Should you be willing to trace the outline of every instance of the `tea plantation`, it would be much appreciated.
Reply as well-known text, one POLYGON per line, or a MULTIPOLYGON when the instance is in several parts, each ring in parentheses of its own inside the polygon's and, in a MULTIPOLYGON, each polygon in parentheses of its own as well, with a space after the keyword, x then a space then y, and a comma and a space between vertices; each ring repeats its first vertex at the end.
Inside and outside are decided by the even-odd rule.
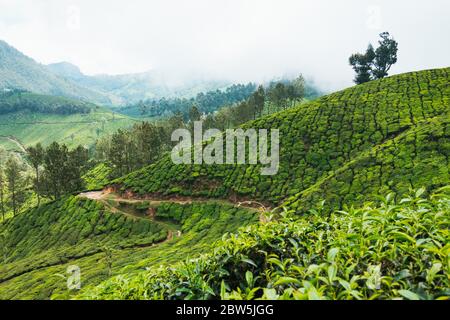
POLYGON ((404 74, 372 82, 329 95, 307 104, 245 124, 243 128, 277 128, 281 130, 280 165, 278 175, 262 177, 259 166, 241 165, 173 165, 169 156, 153 165, 114 181, 116 188, 139 195, 166 197, 184 196, 258 200, 274 205, 280 205, 275 214, 262 220, 270 222, 241 229, 237 235, 231 235, 218 242, 210 253, 194 261, 187 260, 174 266, 163 266, 135 275, 112 278, 96 288, 86 290, 78 297, 84 299, 392 299, 448 299, 450 295, 449 271, 449 154, 450 68, 404 74))
POLYGON ((363 200, 372 200, 372 194, 383 194, 389 191, 404 195, 409 189, 426 186, 429 191, 449 182, 449 142, 450 68, 445 68, 404 74, 366 83, 318 99, 289 110, 268 116, 245 124, 242 128, 274 128, 280 130, 280 165, 278 173, 273 176, 260 175, 260 165, 173 165, 169 155, 155 164, 114 181, 124 190, 130 190, 139 194, 203 196, 226 198, 251 198, 278 205, 286 201, 299 211, 306 210, 319 199, 326 199, 329 209, 342 207, 342 203, 361 204, 363 200))
POLYGON ((377 206, 368 203, 360 208, 337 211, 330 215, 324 214, 321 207, 312 210, 300 218, 292 212, 286 212, 268 223, 244 228, 236 235, 229 236, 215 244, 215 250, 197 260, 181 262, 175 266, 155 268, 133 277, 116 277, 95 288, 84 292, 78 297, 84 299, 300 299, 409 299, 413 300, 446 299, 450 298, 449 264, 450 188, 446 187, 426 200, 423 196, 424 189, 419 189, 416 193, 402 199, 396 203, 391 193, 377 206))
POLYGON ((0 299, 34 298, 68 297, 76 291, 69 291, 66 286, 67 266, 76 265, 81 268, 83 285, 96 284, 112 275, 144 269, 150 265, 180 261, 191 255, 194 256, 204 252, 225 233, 236 231, 239 227, 254 223, 258 220, 258 214, 253 211, 215 202, 186 204, 164 203, 153 204, 149 202, 136 203, 130 207, 118 203, 114 205, 121 210, 106 205, 98 201, 72 196, 27 212, 0 226, 2 261, 0 268, 0 299), (151 207, 154 213, 153 219, 145 218, 141 215, 151 207))
POLYGON ((2 263, 0 267, 0 299, 54 298, 109 299, 361 299, 449 299, 449 219, 450 215, 449 170, 450 67, 403 74, 365 83, 245 124, 242 128, 280 129, 280 168, 275 176, 260 175, 261 165, 174 165, 169 155, 152 165, 110 182, 110 169, 102 163, 83 178, 93 191, 107 185, 119 193, 101 199, 71 196, 31 209, 0 226, 0 248, 2 263), (72 265, 81 268, 82 291, 66 289, 67 268, 72 265), (263 216, 259 210, 242 207, 238 204, 246 199, 274 209, 263 216))

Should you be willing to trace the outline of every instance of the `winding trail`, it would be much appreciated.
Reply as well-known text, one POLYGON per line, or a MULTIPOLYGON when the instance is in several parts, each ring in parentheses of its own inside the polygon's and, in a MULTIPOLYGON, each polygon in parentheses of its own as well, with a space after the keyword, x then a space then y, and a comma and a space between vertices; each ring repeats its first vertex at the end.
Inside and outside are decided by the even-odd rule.
POLYGON ((142 216, 135 213, 124 210, 113 205, 108 201, 113 201, 119 204, 122 203, 140 203, 145 201, 143 200, 135 200, 125 199, 118 196, 114 194, 101 191, 94 191, 90 192, 80 193, 79 196, 100 202, 108 208, 114 213, 119 213, 124 215, 132 219, 137 220, 150 220, 155 223, 162 226, 163 228, 167 230, 167 238, 163 241, 156 243, 159 244, 169 241, 173 239, 175 234, 177 234, 177 236, 181 236, 181 231, 176 229, 173 225, 159 220, 156 220, 153 216, 147 215, 142 216))
MULTIPOLYGON (((180 229, 179 231, 176 225, 157 220, 153 215, 140 215, 135 212, 129 211, 120 207, 120 205, 125 203, 132 204, 146 202, 150 204, 169 203, 187 204, 197 202, 205 203, 208 202, 214 202, 224 204, 228 204, 237 207, 243 207, 256 213, 259 213, 259 219, 261 223, 265 223, 266 219, 264 212, 267 208, 255 201, 250 201, 234 202, 230 200, 214 199, 209 199, 189 197, 179 198, 181 197, 167 198, 147 197, 142 199, 140 198, 129 197, 125 198, 113 192, 106 190, 96 191, 84 192, 77 195, 81 197, 101 202, 106 207, 112 212, 122 214, 132 219, 139 220, 150 220, 155 223, 160 225, 167 230, 167 236, 164 240, 147 244, 134 246, 137 247, 153 247, 183 236, 180 229), (112 204, 113 201, 116 205, 112 204)), ((33 271, 66 264, 66 262, 58 261, 42 265, 31 269, 27 269, 4 276, 0 276, 0 284, 33 271)), ((96 251, 88 254, 69 256, 68 259, 80 259, 99 254, 102 251, 96 251)), ((126 249, 135 248, 131 247, 126 249)))
POLYGON ((266 217, 264 213, 272 208, 268 208, 260 203, 255 201, 246 201, 234 202, 229 200, 204 198, 182 197, 184 198, 177 197, 169 198, 147 197, 143 198, 131 197, 123 197, 106 189, 101 191, 92 191, 81 193, 78 196, 94 200, 99 201, 116 213, 120 213, 132 218, 141 219, 146 219, 154 221, 154 222, 163 224, 170 230, 175 231, 171 226, 163 222, 155 220, 152 216, 140 216, 120 209, 112 205, 109 201, 113 201, 117 203, 128 203, 130 204, 147 202, 150 204, 171 203, 186 204, 190 204, 194 202, 203 203, 210 202, 214 202, 222 204, 228 204, 237 207, 241 207, 259 213, 259 219, 261 223, 266 222, 266 217))
POLYGON ((80 193, 78 196, 84 198, 99 201, 114 213, 122 214, 132 219, 137 219, 150 220, 155 223, 160 225, 167 230, 167 239, 152 245, 157 245, 171 240, 175 237, 181 237, 182 235, 181 230, 176 229, 172 224, 157 220, 151 214, 143 215, 139 215, 134 212, 130 212, 118 206, 124 203, 131 204, 146 202, 153 205, 163 203, 168 203, 189 204, 195 202, 200 202, 204 203, 209 202, 225 203, 233 206, 245 208, 259 213, 259 221, 262 223, 266 222, 266 217, 264 213, 266 209, 263 205, 257 202, 251 201, 234 202, 226 200, 210 199, 203 199, 187 197, 188 198, 181 198, 177 197, 165 199, 146 197, 144 199, 131 197, 124 198, 116 193, 112 192, 107 189, 99 191, 92 191, 80 193), (118 205, 116 206, 111 204, 111 200, 118 205))

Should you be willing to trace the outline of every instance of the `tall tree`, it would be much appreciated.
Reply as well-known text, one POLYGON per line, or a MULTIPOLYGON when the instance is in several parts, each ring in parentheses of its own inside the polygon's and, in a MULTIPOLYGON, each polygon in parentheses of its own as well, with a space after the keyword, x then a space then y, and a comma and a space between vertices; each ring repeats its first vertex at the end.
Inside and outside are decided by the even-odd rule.
POLYGON ((193 105, 189 111, 189 118, 190 122, 199 121, 201 118, 201 113, 197 107, 196 105, 193 105))
POLYGON ((390 69, 397 61, 398 43, 392 38, 388 32, 384 32, 380 34, 381 40, 379 40, 379 47, 375 51, 375 57, 373 65, 374 67, 372 72, 375 79, 383 78, 387 76, 390 69))
POLYGON ((68 152, 68 161, 66 165, 66 170, 67 182, 65 186, 66 192, 80 191, 83 187, 84 182, 82 178, 83 173, 86 171, 87 164, 89 159, 88 150, 82 146, 78 146, 78 147, 68 152))
POLYGON ((294 103, 295 102, 300 101, 304 98, 305 94, 305 81, 302 75, 300 75, 295 79, 294 79, 290 85, 291 88, 290 92, 291 90, 290 96, 294 103))
POLYGON ((16 216, 25 200, 25 183, 23 175, 23 169, 19 162, 15 156, 11 156, 6 163, 5 172, 8 184, 8 189, 10 194, 9 198, 10 202, 10 206, 13 210, 13 215, 16 216))
POLYGON ((40 166, 43 164, 44 160, 45 152, 41 144, 39 142, 35 147, 31 147, 27 148, 27 152, 29 160, 31 164, 35 171, 35 178, 34 183, 33 183, 38 202, 38 207, 40 204, 40 193, 39 188, 41 184, 40 183, 40 166))
POLYGON ((112 134, 111 143, 108 153, 108 157, 113 166, 116 175, 119 176, 123 175, 127 173, 131 170, 128 156, 127 149, 129 148, 128 143, 129 143, 126 130, 119 129, 116 133, 112 134))
POLYGON ((278 109, 286 109, 288 100, 289 98, 287 88, 285 84, 281 82, 272 85, 269 89, 269 98, 272 104, 278 109))
POLYGON ((45 177, 47 180, 45 184, 49 190, 48 190, 47 194, 55 199, 59 198, 65 191, 65 187, 67 182, 67 173, 68 150, 65 145, 60 145, 56 142, 54 142, 47 147, 45 154, 44 161, 45 177))
POLYGON ((371 80, 383 78, 387 76, 390 69, 397 61, 398 43, 392 38, 388 32, 384 32, 380 34, 381 40, 378 41, 379 47, 375 50, 370 43, 364 54, 358 53, 351 55, 349 59, 350 64, 356 73, 354 81, 355 83, 360 84, 371 80))
POLYGON ((252 96, 254 100, 255 111, 260 115, 258 116, 262 116, 265 104, 265 91, 263 86, 261 84, 257 89, 252 95, 252 96))
POLYGON ((361 84, 372 80, 372 65, 375 58, 375 52, 373 47, 370 43, 365 54, 357 53, 350 56, 349 62, 356 74, 354 81, 357 84, 361 84))

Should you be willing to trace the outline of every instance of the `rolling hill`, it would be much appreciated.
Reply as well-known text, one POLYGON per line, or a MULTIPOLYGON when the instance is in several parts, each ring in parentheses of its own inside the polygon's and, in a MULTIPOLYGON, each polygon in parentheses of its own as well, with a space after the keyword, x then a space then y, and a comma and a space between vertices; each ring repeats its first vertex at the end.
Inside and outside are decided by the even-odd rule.
POLYGON ((281 214, 268 216, 268 221, 240 230, 238 234, 227 237, 215 244, 214 249, 199 259, 136 274, 115 277, 96 287, 83 290, 79 298, 84 299, 341 299, 402 299, 421 300, 449 298, 448 257, 450 239, 449 172, 450 68, 409 73, 372 82, 329 95, 310 103, 245 124, 243 128, 277 128, 281 129, 280 166, 277 176, 260 176, 258 166, 242 165, 215 166, 201 165, 173 165, 168 157, 153 165, 114 181, 114 190, 130 197, 188 197, 227 198, 233 201, 256 200, 284 209, 281 214))
POLYGON ((409 189, 424 186, 435 189, 449 182, 449 107, 450 103, 449 68, 403 74, 364 84, 323 97, 295 108, 246 123, 243 128, 267 129, 276 128, 280 130, 280 166, 277 174, 273 176, 260 175, 261 165, 174 165, 169 155, 157 163, 115 181, 117 190, 130 191, 139 195, 154 194, 243 199, 249 198, 265 202, 273 206, 285 203, 299 210, 308 209, 320 199, 326 200, 329 209, 340 209, 343 203, 360 205, 363 200, 372 200, 371 194, 383 194, 391 190, 399 194, 406 193, 409 189))
POLYGON ((78 298, 112 299, 250 299, 254 298, 323 299, 436 299, 450 297, 448 276, 449 224, 449 155, 450 67, 402 74, 356 86, 245 124, 243 128, 278 128, 280 132, 280 164, 278 175, 260 176, 260 165, 174 165, 168 155, 156 163, 111 182, 105 190, 67 197, 28 211, 8 221, 0 227, 4 260, 0 272, 0 296, 4 298, 68 298, 80 292, 66 290, 66 271, 69 264, 81 267, 83 288, 78 298))
POLYGON ((62 142, 69 146, 86 145, 92 145, 99 136, 112 132, 118 129, 131 126, 136 120, 129 117, 114 113, 108 109, 87 102, 61 97, 44 95, 23 91, 14 90, 0 94, 0 146, 12 151, 22 151, 26 147, 40 142, 46 146, 54 141, 62 142))
POLYGON ((65 275, 68 267, 74 265, 79 267, 83 275, 83 284, 96 284, 115 274, 143 271, 149 266, 158 266, 163 263, 175 263, 189 256, 196 256, 209 249, 211 244, 218 240, 227 232, 235 232, 239 227, 255 223, 259 217, 254 211, 244 208, 236 208, 227 203, 203 201, 188 203, 116 200, 112 198, 90 199, 88 195, 67 197, 28 211, 0 226, 2 251, 7 253, 0 266, 0 299, 46 299, 50 297, 67 298, 77 292, 67 291, 65 275))
POLYGON ((0 92, 4 89, 22 89, 41 94, 57 96, 62 96, 100 103, 110 103, 109 99, 104 95, 77 84, 52 72, 44 65, 38 63, 17 50, 0 39, 0 92))

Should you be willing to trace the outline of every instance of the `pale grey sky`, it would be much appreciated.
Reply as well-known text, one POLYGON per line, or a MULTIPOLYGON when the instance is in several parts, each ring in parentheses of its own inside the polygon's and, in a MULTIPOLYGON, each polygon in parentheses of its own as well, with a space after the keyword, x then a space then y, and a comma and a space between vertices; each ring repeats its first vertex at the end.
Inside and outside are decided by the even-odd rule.
POLYGON ((0 0, 0 38, 42 63, 68 61, 77 65, 87 74, 108 73, 113 74, 145 71, 153 68, 161 70, 174 79, 184 79, 193 75, 237 81, 260 81, 283 75, 301 72, 313 78, 326 89, 339 89, 351 85, 353 73, 347 62, 351 53, 364 50, 369 42, 375 43, 380 32, 389 31, 399 43, 399 62, 392 68, 392 74, 428 68, 450 66, 450 1, 446 0, 251 0, 139 0, 116 1, 112 0, 0 0))

